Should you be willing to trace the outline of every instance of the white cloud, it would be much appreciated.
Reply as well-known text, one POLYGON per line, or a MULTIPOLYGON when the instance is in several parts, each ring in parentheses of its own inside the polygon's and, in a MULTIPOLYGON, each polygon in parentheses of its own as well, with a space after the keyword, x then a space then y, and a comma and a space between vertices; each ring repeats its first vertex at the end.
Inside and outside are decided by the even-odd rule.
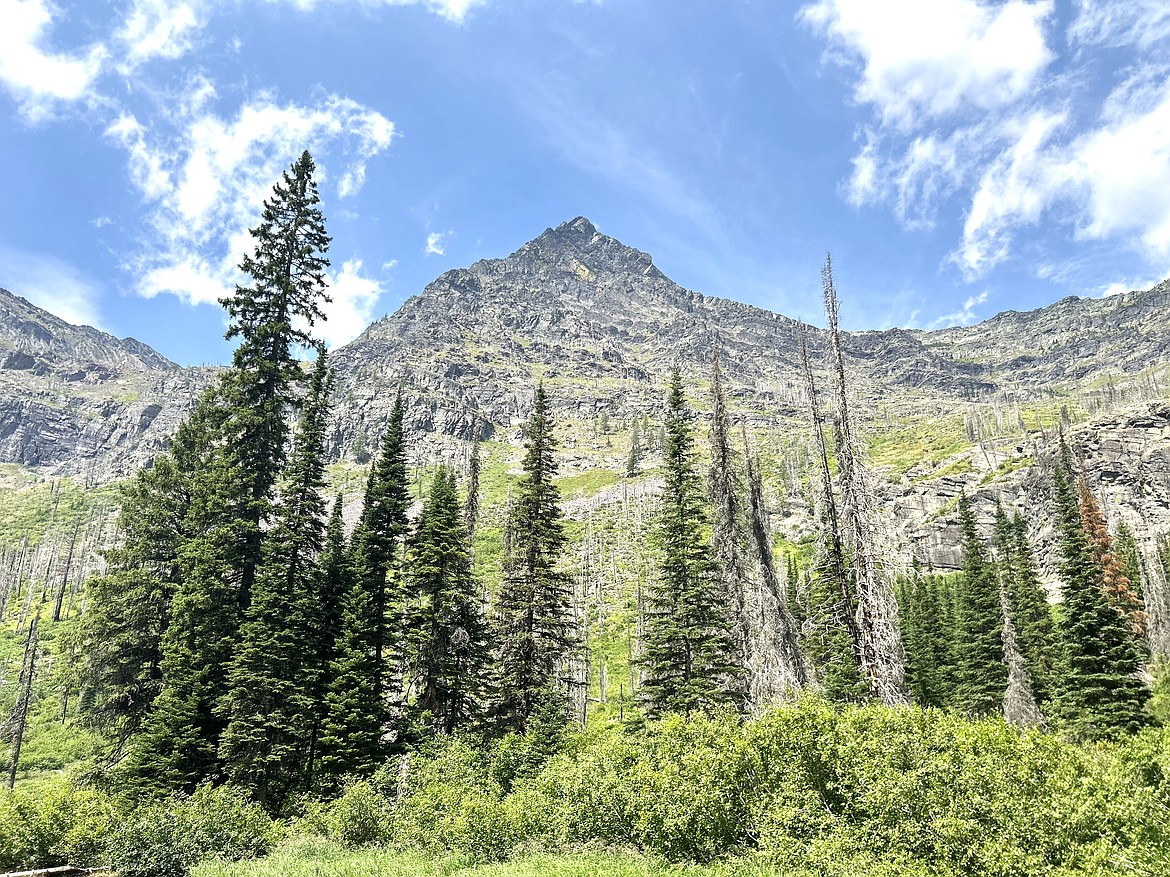
POLYGON ((398 259, 390 259, 382 264, 381 269, 383 272, 391 270, 395 268, 398 264, 398 259))
POLYGON ((0 82, 16 99, 23 114, 32 121, 39 121, 48 116, 59 103, 75 101, 92 96, 92 89, 107 54, 105 47, 97 43, 80 54, 56 53, 44 47, 58 10, 47 0, 0 0, 0 82))
POLYGON ((100 327, 101 319, 97 305, 101 290, 98 285, 87 279, 73 266, 56 258, 0 246, 0 286, 70 323, 100 327))
POLYGON ((111 225, 113 221, 109 216, 103 215, 90 220, 90 224, 99 229, 111 225))
POLYGON ((988 299, 988 292, 984 291, 975 296, 968 297, 960 311, 938 317, 928 326, 928 330, 933 330, 949 326, 960 325, 969 325, 977 320, 978 316, 974 312, 975 308, 986 303, 988 299))
POLYGON ((1069 42, 1074 45, 1118 47, 1135 46, 1143 50, 1170 36, 1170 6, 1163 0, 1078 0, 1076 17, 1068 32, 1069 42))
POLYGON ((842 63, 860 63, 861 74, 855 88, 856 101, 874 106, 884 124, 909 129, 921 118, 934 118, 963 109, 987 110, 1007 104, 1027 93, 1054 57, 1045 41, 1045 25, 1053 10, 1053 3, 1016 0, 994 5, 970 0, 820 0, 801 9, 798 18, 827 37, 842 63))
POLYGON ((1170 266, 1154 277, 1142 280, 1125 279, 1112 282, 1101 287, 1098 291, 1100 297, 1110 297, 1133 291, 1143 291, 1153 288, 1170 276, 1170 266))
POLYGON ((206 26, 210 3, 196 4, 180 0, 135 0, 114 38, 124 47, 125 54, 120 66, 121 72, 128 73, 143 63, 156 58, 173 60, 183 56, 191 49, 198 32, 206 26))
POLYGON ((446 250, 447 242, 450 232, 442 233, 433 232, 428 234, 424 251, 424 256, 437 255, 444 255, 446 250))
POLYGON ((244 104, 234 118, 223 119, 210 109, 205 88, 203 97, 182 103, 162 125, 146 126, 130 115, 121 116, 107 131, 107 136, 127 150, 131 180, 150 207, 151 236, 129 267, 137 277, 137 291, 146 297, 169 292, 192 304, 212 303, 230 291, 238 278, 237 263, 252 244, 247 230, 257 224, 261 204, 282 172, 305 147, 314 154, 324 199, 329 201, 329 167, 345 167, 336 195, 353 194, 364 177, 365 163, 389 147, 394 137, 394 125, 375 111, 348 99, 329 94, 311 106, 280 104, 264 93, 244 104))
POLYGON ((1054 134, 1066 120, 1065 116, 1038 112, 1025 119, 1013 120, 1009 126, 1012 144, 996 157, 984 173, 972 198, 964 226, 962 243, 956 257, 963 271, 974 278, 1007 257, 1013 228, 1022 223, 1036 223, 1065 175, 1049 161, 1044 151, 1054 134))
POLYGON ((331 302, 323 307, 327 320, 314 328, 315 335, 323 340, 330 349, 346 344, 357 336, 370 324, 379 297, 384 289, 376 279, 363 275, 363 265, 361 260, 356 258, 343 262, 340 273, 327 275, 331 302))

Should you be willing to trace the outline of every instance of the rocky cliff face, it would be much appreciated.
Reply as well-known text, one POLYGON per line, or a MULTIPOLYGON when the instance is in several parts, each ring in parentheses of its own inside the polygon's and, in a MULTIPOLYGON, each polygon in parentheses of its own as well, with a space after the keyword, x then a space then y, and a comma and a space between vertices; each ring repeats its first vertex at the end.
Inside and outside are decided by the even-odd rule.
POLYGON ((117 339, 96 329, 69 324, 0 288, 0 461, 34 468, 43 474, 74 474, 92 482, 106 482, 129 474, 156 453, 175 429, 214 370, 180 368, 148 346, 134 339, 117 339))
MULTIPOLYGON (((583 438, 600 417, 625 425, 634 416, 658 414, 666 372, 676 361, 689 377, 699 409, 712 348, 719 344, 730 403, 766 454, 800 451, 807 413, 797 354, 801 325, 786 317, 683 289, 657 270, 650 256, 600 233, 580 217, 547 231, 509 256, 448 272, 332 356, 337 372, 336 412, 330 441, 335 456, 352 459, 358 446, 376 447, 399 386, 408 402, 408 425, 426 454, 464 441, 513 437, 541 380, 558 406, 568 473, 599 467, 623 471, 625 448, 583 438)), ((1170 356, 1166 319, 1170 282, 1150 290, 1102 300, 1068 299, 1030 313, 1007 312, 979 325, 928 332, 897 329, 849 334, 846 352, 854 396, 876 453, 878 497, 890 512, 890 534, 904 558, 912 552, 941 568, 955 565, 957 536, 948 521, 959 490, 973 493, 988 517, 996 499, 1040 509, 1046 497, 1043 470, 1060 419, 1066 423, 1113 515, 1150 535, 1170 530, 1168 409, 1136 401, 1165 398, 1170 356)), ((45 474, 79 474, 97 482, 122 477, 158 451, 216 370, 179 368, 146 346, 59 320, 0 290, 0 460, 29 466, 45 474)), ((800 479, 773 471, 773 490, 795 538, 802 528, 800 479)), ((823 333, 808 332, 814 360, 823 361, 823 333)))

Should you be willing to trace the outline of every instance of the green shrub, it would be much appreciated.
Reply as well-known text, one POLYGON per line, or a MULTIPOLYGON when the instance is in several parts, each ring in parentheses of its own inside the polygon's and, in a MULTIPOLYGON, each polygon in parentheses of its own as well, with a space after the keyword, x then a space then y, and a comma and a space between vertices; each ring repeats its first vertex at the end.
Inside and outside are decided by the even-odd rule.
POLYGON ((322 821, 326 836, 349 847, 361 846, 387 840, 389 833, 390 802, 377 793, 369 781, 351 783, 341 797, 327 807, 322 821))
POLYGON ((114 798, 92 790, 75 788, 64 780, 49 780, 29 785, 11 792, 0 793, 0 871, 51 867, 68 864, 83 867, 105 865, 106 841, 112 828, 122 817, 122 808, 114 798))
POLYGON ((237 860, 261 855, 269 850, 276 836, 274 824, 261 807, 246 800, 242 793, 229 787, 203 787, 190 797, 176 797, 139 806, 113 835, 110 842, 110 863, 122 877, 182 877, 191 866, 206 858, 237 860))

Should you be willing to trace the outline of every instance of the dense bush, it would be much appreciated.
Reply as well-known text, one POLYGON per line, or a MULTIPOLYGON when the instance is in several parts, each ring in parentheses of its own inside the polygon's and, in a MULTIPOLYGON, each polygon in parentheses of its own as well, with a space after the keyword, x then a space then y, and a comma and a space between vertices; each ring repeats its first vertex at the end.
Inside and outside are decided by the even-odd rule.
POLYGON ((593 844, 634 847, 675 860, 708 860, 728 855, 751 854, 793 873, 864 873, 972 875, 1022 875, 1170 873, 1170 733, 1154 730, 1118 743, 1079 747, 1038 731, 1021 731, 996 720, 973 723, 944 712, 874 707, 837 709, 812 699, 740 725, 734 719, 668 718, 635 734, 609 733, 581 739, 532 778, 517 777, 510 794, 503 792, 490 759, 461 742, 413 765, 404 795, 392 806, 390 836, 397 843, 491 860, 522 846, 560 847, 593 844))
POLYGON ((31 869, 58 865, 97 866, 105 864, 105 842, 111 831, 123 818, 123 809, 115 799, 95 791, 75 788, 63 780, 39 782, 11 792, 0 793, 0 871, 31 869))
POLYGON ((261 807, 245 800, 241 793, 229 787, 203 787, 190 797, 175 797, 139 806, 111 837, 109 847, 110 863, 121 877, 182 877, 191 866, 206 858, 236 860, 261 855, 268 851, 276 837, 276 827, 261 807))

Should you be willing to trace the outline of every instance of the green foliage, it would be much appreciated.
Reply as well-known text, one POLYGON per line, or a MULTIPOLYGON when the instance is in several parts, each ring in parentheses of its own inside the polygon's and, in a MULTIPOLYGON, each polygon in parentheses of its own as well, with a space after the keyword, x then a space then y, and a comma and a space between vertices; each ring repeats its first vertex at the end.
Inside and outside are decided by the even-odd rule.
POLYGON ((1058 713, 1065 728, 1078 737, 1105 737, 1122 732, 1132 732, 1149 722, 1145 706, 1149 694, 1137 673, 1139 653, 1132 629, 1104 591, 1104 570, 1094 554, 1083 525, 1073 478, 1071 455, 1062 439, 1060 456, 1053 473, 1060 555, 1060 567, 1064 597, 1057 633, 1061 645, 1060 686, 1057 701, 1058 713))
POLYGON ((89 867, 105 864, 107 838, 124 816, 121 805, 114 799, 95 791, 75 787, 61 780, 53 780, 10 791, 0 792, 0 869, 7 871, 49 867, 67 864, 89 867))
POLYGON ((436 473, 427 499, 407 543, 406 586, 406 646, 405 665, 417 694, 409 705, 413 723, 421 724, 427 733, 451 734, 477 720, 483 708, 482 678, 488 660, 486 626, 482 617, 479 585, 472 575, 470 545, 453 471, 442 466, 436 473))
POLYGON ((924 575, 915 567, 910 578, 900 583, 898 593, 903 639, 907 654, 907 685, 914 702, 922 706, 941 708, 953 703, 955 674, 953 614, 954 594, 950 581, 953 577, 924 575))
POLYGON ((977 530, 968 499, 965 494, 960 497, 959 506, 962 537, 962 561, 956 605, 956 635, 954 641, 956 664, 956 681, 954 693, 954 706, 969 716, 992 715, 1001 711, 1007 683, 1007 672, 1002 645, 1003 623, 997 571, 977 530))
POLYGON ((175 797, 140 806, 118 828, 109 839, 109 863, 121 877, 184 877, 190 868, 203 859, 217 857, 228 860, 250 858, 267 853, 276 838, 276 828, 261 807, 251 803, 237 790, 225 786, 217 788, 202 787, 189 797, 175 797))
POLYGON ((542 384, 537 386, 532 414, 524 427, 525 451, 522 463, 523 474, 518 483, 506 526, 503 575, 496 602, 492 634, 495 648, 495 691, 490 713, 501 731, 524 731, 532 715, 551 698, 564 703, 555 671, 576 644, 570 616, 569 577, 557 566, 567 539, 560 506, 560 494, 555 482, 557 468, 554 453, 553 423, 548 398, 542 384))
POLYGON ((720 587, 706 532, 710 522, 702 480, 697 470, 690 414, 686 408, 679 369, 674 367, 668 391, 663 450, 664 482, 655 530, 658 565, 646 588, 642 664, 645 676, 639 693, 651 717, 670 712, 688 713, 729 702, 729 683, 736 673, 726 596, 720 587))
POLYGON ((291 792, 306 789, 312 775, 314 729, 323 705, 322 677, 326 669, 320 662, 334 632, 329 625, 333 615, 318 558, 324 544, 324 445, 331 379, 324 353, 320 353, 289 463, 285 470, 280 495, 250 603, 245 613, 234 658, 228 670, 228 692, 216 707, 229 720, 218 745, 228 779, 246 789, 274 812, 280 811, 291 792))
POLYGON ((1045 592, 1041 586, 1028 539, 1026 521, 1017 513, 1010 521, 1001 507, 997 506, 994 542, 1001 584, 1012 611, 1018 645, 1030 676, 1035 699, 1042 708, 1050 699, 1057 672, 1057 650, 1054 638, 1052 615, 1045 592))

